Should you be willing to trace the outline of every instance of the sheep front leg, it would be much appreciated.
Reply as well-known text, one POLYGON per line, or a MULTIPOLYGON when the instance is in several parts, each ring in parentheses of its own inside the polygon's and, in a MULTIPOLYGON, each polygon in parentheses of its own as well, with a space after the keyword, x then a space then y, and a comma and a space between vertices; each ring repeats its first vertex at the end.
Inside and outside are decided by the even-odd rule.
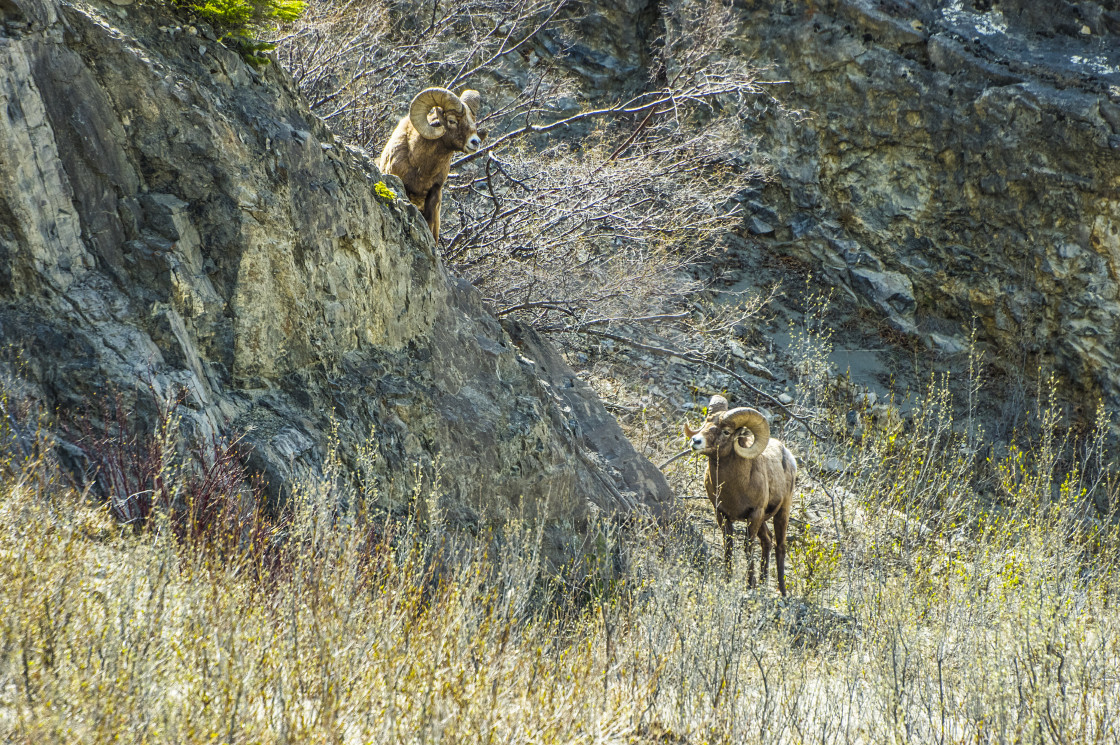
POLYGON ((426 196, 422 214, 428 225, 437 245, 438 243, 440 224, 440 209, 442 184, 436 183, 429 190, 426 196))
POLYGON ((777 572, 779 591, 784 598, 787 594, 785 578, 786 539, 790 510, 786 508, 779 511, 774 517, 774 531, 775 535, 777 572))
POLYGON ((733 542, 733 534, 734 530, 732 522, 729 518, 726 518, 720 510, 716 507, 716 521, 723 534, 724 544, 725 568, 727 580, 731 578, 731 569, 733 542))
POLYGON ((758 536, 762 549, 762 554, 760 562, 760 578, 762 586, 765 587, 768 581, 768 569, 772 546, 772 541, 770 531, 765 521, 761 525, 758 536))
POLYGON ((753 549, 755 541, 758 539, 760 532, 764 527, 764 511, 760 508, 751 511, 748 515, 749 525, 748 535, 745 539, 747 543, 746 554, 747 556, 749 585, 753 590, 757 585, 755 568, 753 562, 753 549))

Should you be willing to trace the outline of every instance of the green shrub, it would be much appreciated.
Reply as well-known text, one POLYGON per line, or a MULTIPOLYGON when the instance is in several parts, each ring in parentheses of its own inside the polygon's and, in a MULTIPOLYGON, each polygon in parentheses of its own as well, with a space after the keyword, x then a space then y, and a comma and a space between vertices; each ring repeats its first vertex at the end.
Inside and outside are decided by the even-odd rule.
POLYGON ((801 592, 807 597, 816 597, 834 584, 838 577, 841 557, 840 551, 835 542, 826 539, 810 531, 801 542, 800 551, 800 571, 795 571, 801 584, 801 592))
POLYGON ((273 29, 280 23, 290 23, 300 18, 308 4, 302 0, 174 0, 179 7, 185 8, 202 20, 212 25, 218 31, 223 42, 238 49, 248 61, 258 64, 266 64, 270 61, 260 54, 276 48, 274 43, 261 40, 258 36, 273 29))

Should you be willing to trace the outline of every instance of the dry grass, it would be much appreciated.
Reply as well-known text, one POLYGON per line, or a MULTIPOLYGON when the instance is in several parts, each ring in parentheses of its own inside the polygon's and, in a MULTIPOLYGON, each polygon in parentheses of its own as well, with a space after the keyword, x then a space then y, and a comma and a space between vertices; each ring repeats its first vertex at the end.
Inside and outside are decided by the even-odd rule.
MULTIPOLYGON (((954 426, 944 387, 933 386, 907 433, 868 434, 845 454, 851 468, 826 482, 836 504, 804 480, 800 500, 812 527, 797 529, 791 559, 793 598, 781 602, 771 590, 745 591, 741 557, 731 583, 669 525, 645 525, 623 532, 605 530, 582 565, 554 575, 540 567, 538 525, 514 523, 474 536, 429 524, 389 523, 356 505, 344 515, 333 510, 321 483, 301 486, 290 514, 239 548, 167 528, 157 512, 138 535, 63 484, 40 441, 7 457, 0 492, 0 738, 10 742, 589 742, 875 742, 1116 741, 1120 712, 1120 627, 1115 472, 1105 467, 1101 437, 1078 447, 1047 437, 988 464, 980 428, 954 426), (993 485, 987 498, 971 492, 979 481, 993 485)), ((810 464, 822 454, 802 441, 802 460, 810 464)))

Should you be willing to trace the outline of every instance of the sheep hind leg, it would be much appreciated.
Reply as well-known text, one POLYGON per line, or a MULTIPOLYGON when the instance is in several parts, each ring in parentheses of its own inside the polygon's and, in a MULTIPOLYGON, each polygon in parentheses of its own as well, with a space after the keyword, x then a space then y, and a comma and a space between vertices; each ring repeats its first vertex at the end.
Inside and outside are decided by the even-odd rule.
POLYGON ((758 536, 762 551, 760 563, 760 581, 763 587, 767 586, 768 578, 768 568, 770 560, 772 545, 773 545, 770 532, 767 524, 763 522, 759 530, 758 536))
POLYGON ((725 570, 727 579, 731 578, 732 557, 733 545, 733 536, 734 528, 731 520, 723 515, 717 507, 716 512, 716 521, 723 535, 724 545, 724 550, 725 570))

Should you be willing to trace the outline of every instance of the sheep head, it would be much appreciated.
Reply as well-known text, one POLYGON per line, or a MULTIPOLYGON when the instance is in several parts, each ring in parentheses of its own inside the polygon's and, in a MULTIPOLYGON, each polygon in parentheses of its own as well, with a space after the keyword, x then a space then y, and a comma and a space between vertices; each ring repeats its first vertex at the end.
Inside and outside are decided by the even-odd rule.
POLYGON ((469 153, 477 152, 487 135, 486 130, 477 130, 477 117, 481 107, 481 97, 477 90, 464 90, 460 97, 445 88, 427 88, 416 95, 410 105, 409 118, 417 131, 424 139, 439 140, 448 150, 469 153))
POLYGON ((699 454, 726 457, 733 452, 740 457, 749 459, 758 456, 766 447, 769 441, 769 424, 763 415, 755 409, 743 407, 728 410, 728 402, 723 396, 712 396, 708 406, 708 415, 698 429, 693 429, 686 423, 683 430, 689 438, 692 450, 699 454))

